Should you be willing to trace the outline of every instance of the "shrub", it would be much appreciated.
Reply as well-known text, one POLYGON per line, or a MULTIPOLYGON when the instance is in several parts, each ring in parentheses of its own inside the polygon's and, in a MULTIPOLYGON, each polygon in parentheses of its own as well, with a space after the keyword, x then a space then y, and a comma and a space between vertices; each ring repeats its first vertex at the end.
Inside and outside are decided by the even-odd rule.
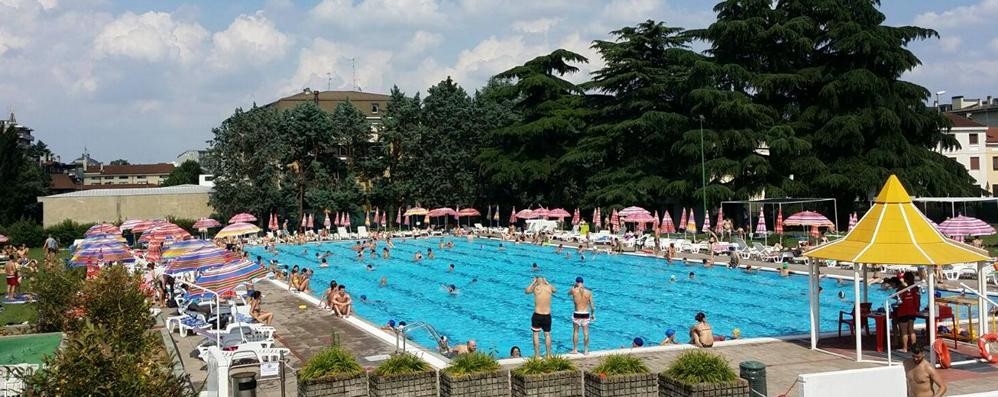
POLYGON ((322 351, 311 358, 298 374, 299 378, 303 380, 308 380, 322 378, 327 376, 357 374, 362 373, 363 369, 352 355, 337 346, 334 346, 322 351))
POLYGON ((598 366, 591 371, 598 374, 613 375, 621 375, 649 373, 648 367, 644 364, 642 360, 632 355, 619 354, 615 354, 604 357, 598 366))
POLYGON ((63 222, 44 229, 44 235, 50 235, 58 241, 62 247, 66 247, 72 244, 75 239, 83 238, 86 231, 94 224, 79 224, 71 220, 67 220, 63 222))
MULTIPOLYGON (((85 283, 76 301, 76 306, 84 311, 84 316, 96 326, 102 327, 115 335, 114 342, 119 343, 123 351, 136 352, 147 348, 148 338, 143 338, 152 320, 149 314, 149 305, 143 292, 139 289, 140 281, 139 276, 129 274, 123 266, 112 266, 101 271, 98 277, 85 283)), ((67 328, 72 331, 78 330, 83 321, 70 321, 67 328)))
POLYGON ((84 276, 83 269, 67 269, 64 265, 53 262, 47 262, 40 265, 33 284, 33 290, 37 300, 38 320, 38 327, 40 331, 51 332, 63 330, 67 320, 68 313, 76 301, 78 292, 82 289, 84 276))
MULTIPOLYGON (((114 341, 121 337, 108 329, 86 321, 78 332, 70 333, 63 346, 55 355, 46 358, 41 370, 24 378, 26 396, 147 396, 170 397, 192 396, 191 391, 184 387, 184 380, 174 374, 172 367, 160 349, 146 349, 135 352, 122 351, 114 341)), ((142 338, 155 340, 156 335, 146 333, 142 338)))
POLYGON ((541 359, 535 358, 531 358, 525 361, 523 365, 513 370, 513 372, 520 375, 537 375, 563 371, 572 371, 576 370, 575 365, 569 360, 563 357, 557 356, 541 359))
POLYGON ((444 370, 449 374, 459 376, 485 372, 493 372, 499 370, 500 366, 494 357, 481 352, 470 352, 472 353, 461 354, 457 356, 452 360, 451 365, 444 370))
POLYGON ((41 225, 29 220, 22 219, 10 225, 5 228, 5 233, 10 240, 10 244, 17 245, 25 244, 29 247, 41 247, 45 239, 41 225))
POLYGON ((680 355, 671 365, 665 373, 671 377, 686 383, 692 384, 703 383, 718 383, 734 381, 737 377, 724 358, 718 355, 702 350, 690 350, 680 355))
POLYGON ((428 371, 432 368, 427 363, 411 353, 399 353, 392 356, 377 367, 374 371, 376 375, 386 376, 412 374, 428 371))

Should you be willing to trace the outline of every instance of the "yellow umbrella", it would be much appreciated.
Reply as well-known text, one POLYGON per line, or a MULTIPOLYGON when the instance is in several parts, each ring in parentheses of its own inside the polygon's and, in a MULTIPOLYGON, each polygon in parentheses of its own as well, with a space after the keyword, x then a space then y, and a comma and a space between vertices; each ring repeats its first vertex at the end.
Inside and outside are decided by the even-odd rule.
POLYGON ((225 227, 216 234, 214 238, 218 239, 222 238, 239 236, 248 234, 252 234, 260 232, 260 228, 252 224, 246 223, 234 223, 225 227))
POLYGON ((876 264, 943 265, 949 264, 985 261, 991 260, 983 252, 971 246, 957 242, 945 237, 932 226, 930 222, 912 203, 911 199, 896 176, 892 175, 887 181, 871 208, 844 238, 822 245, 804 254, 809 257, 857 263, 876 264))

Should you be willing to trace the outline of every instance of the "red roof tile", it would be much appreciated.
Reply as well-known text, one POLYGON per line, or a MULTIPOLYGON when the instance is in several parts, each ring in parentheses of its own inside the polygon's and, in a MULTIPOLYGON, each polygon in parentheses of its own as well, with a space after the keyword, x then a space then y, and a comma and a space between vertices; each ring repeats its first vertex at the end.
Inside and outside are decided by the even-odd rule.
POLYGON ((159 188, 163 186, 152 184, 95 184, 93 185, 83 185, 81 190, 108 189, 123 189, 146 188, 159 188))
POLYGON ((50 174, 50 188, 53 190, 77 190, 81 188, 81 186, 75 183, 69 175, 65 174, 50 174))
POLYGON ((998 143, 998 127, 988 127, 986 135, 986 142, 989 143, 998 143))
POLYGON ((961 116, 950 113, 944 113, 947 118, 952 122, 953 126, 957 128, 962 127, 984 127, 984 125, 966 117, 961 116))
POLYGON ((160 163, 156 164, 145 164, 123 165, 106 165, 94 167, 88 167, 85 173, 98 173, 101 175, 165 175, 171 173, 175 167, 173 164, 165 163, 160 163))

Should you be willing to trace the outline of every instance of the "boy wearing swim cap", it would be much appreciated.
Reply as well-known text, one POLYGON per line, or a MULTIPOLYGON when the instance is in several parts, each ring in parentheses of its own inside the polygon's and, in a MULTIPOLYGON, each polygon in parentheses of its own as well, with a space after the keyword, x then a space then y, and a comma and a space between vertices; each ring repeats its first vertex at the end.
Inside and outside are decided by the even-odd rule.
POLYGON ((666 338, 661 341, 660 345, 664 346, 666 345, 677 344, 676 340, 675 339, 675 330, 670 328, 666 332, 666 338))
POLYGON ((584 353, 588 355, 589 337, 589 331, 588 327, 589 323, 595 319, 594 314, 594 308, 591 291, 584 286, 584 281, 582 277, 575 278, 575 284, 569 291, 574 303, 575 309, 573 316, 573 348, 571 353, 578 353, 577 349, 578 341, 578 332, 580 327, 582 328, 584 341, 584 353))

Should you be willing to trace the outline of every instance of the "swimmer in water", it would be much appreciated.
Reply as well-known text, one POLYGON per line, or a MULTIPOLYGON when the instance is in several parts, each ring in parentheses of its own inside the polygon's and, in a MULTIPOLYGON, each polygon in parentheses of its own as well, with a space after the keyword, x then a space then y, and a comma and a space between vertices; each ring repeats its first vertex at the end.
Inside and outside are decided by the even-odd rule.
POLYGON ((535 272, 540 271, 540 270, 539 266, 535 263, 534 264, 533 262, 531 270, 535 272))
POLYGON ((422 260, 423 258, 423 256, 421 252, 419 251, 417 251, 414 256, 414 261, 418 262, 422 260))
POLYGON ((322 258, 320 263, 319 268, 325 268, 329 267, 329 266, 326 259, 324 258, 322 258))
POLYGON ((840 300, 845 300, 846 296, 845 292, 843 291, 839 291, 837 295, 840 300))
POLYGON ((382 258, 385 259, 389 259, 390 257, 390 252, 387 246, 382 249, 382 258))
POLYGON ((427 251, 427 259, 434 259, 435 257, 435 256, 431 248, 428 248, 427 251))
POLYGON ((506 249, 505 248, 503 244, 501 243, 499 243, 498 248, 498 250, 502 251, 506 249))
POLYGON ((455 284, 451 284, 447 285, 443 284, 441 284, 442 287, 446 289, 448 293, 452 295, 456 295, 459 291, 455 284))
POLYGON ((677 277, 675 275, 671 275, 670 278, 670 282, 674 283, 675 282, 677 281, 677 277))
POLYGON ((369 264, 368 264, 366 268, 367 268, 367 271, 372 271, 374 270, 373 265, 369 264))
MULTIPOLYGON (((556 254, 560 254, 563 250, 563 244, 559 244, 555 250, 555 252, 556 254)), ((567 258, 567 253, 566 256, 567 258)))
POLYGON ((455 268, 454 264, 449 264, 448 271, 450 273, 454 272, 455 268))
POLYGON ((693 272, 689 272, 688 278, 691 280, 695 279, 695 273, 693 272))
POLYGON ((383 276, 379 281, 379 286, 383 287, 388 285, 388 280, 386 276, 383 276))

